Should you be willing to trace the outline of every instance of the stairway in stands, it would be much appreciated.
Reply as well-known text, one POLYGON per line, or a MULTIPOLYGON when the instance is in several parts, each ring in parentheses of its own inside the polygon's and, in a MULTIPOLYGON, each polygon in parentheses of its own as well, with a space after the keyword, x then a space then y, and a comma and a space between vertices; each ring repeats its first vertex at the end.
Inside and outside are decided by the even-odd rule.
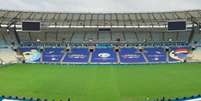
POLYGON ((94 52, 90 52, 89 55, 88 63, 91 63, 92 57, 92 53, 94 52))
POLYGON ((61 65, 62 64, 64 59, 66 56, 68 52, 65 52, 60 61, 61 65))
POLYGON ((166 52, 166 62, 170 63, 169 62, 169 52, 166 52))
POLYGON ((117 62, 117 64, 120 64, 120 57, 119 52, 116 52, 117 62))
POLYGON ((149 62, 145 54, 143 53, 145 52, 141 52, 141 53, 144 58, 146 63, 148 63, 149 62))
POLYGON ((40 64, 41 63, 43 63, 43 52, 41 52, 40 64))

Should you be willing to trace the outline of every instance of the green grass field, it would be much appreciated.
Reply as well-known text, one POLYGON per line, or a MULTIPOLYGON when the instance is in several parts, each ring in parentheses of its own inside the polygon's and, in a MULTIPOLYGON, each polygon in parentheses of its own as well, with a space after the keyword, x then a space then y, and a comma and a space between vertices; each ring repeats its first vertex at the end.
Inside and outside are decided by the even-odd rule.
POLYGON ((0 95, 7 95, 20 96, 33 97, 45 99, 46 98, 50 100, 54 99, 58 100, 62 99, 65 100, 70 96, 72 101, 139 101, 144 100, 148 95, 151 99, 154 98, 158 98, 164 96, 170 98, 185 96, 197 95, 201 93, 201 64, 168 64, 146 65, 56 65, 34 64, 16 64, 0 68, 0 95))

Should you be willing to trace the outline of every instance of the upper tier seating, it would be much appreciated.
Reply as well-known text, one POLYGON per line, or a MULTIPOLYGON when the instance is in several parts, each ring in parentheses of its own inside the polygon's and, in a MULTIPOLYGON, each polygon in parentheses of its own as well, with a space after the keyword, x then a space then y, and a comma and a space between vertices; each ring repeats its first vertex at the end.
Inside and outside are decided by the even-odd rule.
POLYGON ((119 32, 120 33, 116 32, 113 32, 112 35, 112 41, 118 41, 116 40, 125 41, 123 34, 119 32))
POLYGON ((93 32, 89 33, 86 33, 85 40, 86 41, 96 41, 97 39, 97 33, 91 33, 93 32))
POLYGON ((110 42, 112 37, 111 38, 111 33, 107 33, 101 32, 103 33, 98 33, 98 40, 101 42, 110 42))
POLYGON ((193 37, 193 41, 196 41, 201 42, 201 30, 199 33, 195 33, 193 37))
POLYGON ((138 38, 136 34, 137 33, 125 33, 125 38, 126 40, 124 41, 133 42, 138 42, 138 38))
POLYGON ((74 33, 72 37, 71 41, 75 43, 82 43, 84 40, 84 35, 86 34, 82 33, 74 33))
POLYGON ((0 47, 4 47, 6 44, 0 32, 0 47))

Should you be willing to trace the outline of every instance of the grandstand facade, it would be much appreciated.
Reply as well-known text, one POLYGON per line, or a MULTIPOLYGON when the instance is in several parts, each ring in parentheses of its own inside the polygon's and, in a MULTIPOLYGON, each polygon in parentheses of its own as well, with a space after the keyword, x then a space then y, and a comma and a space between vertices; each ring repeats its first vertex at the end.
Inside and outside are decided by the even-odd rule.
POLYGON ((199 46, 201 42, 201 10, 180 11, 164 12, 134 13, 75 13, 53 12, 38 12, 20 11, 0 10, 0 47, 11 47, 15 52, 19 60, 23 60, 25 59, 25 62, 50 63, 64 63, 62 64, 71 63, 109 63, 116 64, 123 63, 121 64, 140 63, 170 63, 192 61, 197 62, 201 60, 201 57, 195 57, 201 53, 199 46), (168 31, 168 21, 186 21, 186 31, 168 31), (22 31, 22 21, 35 21, 40 22, 40 31, 22 31), (30 58, 30 53, 33 56, 30 58), (24 59, 19 59, 20 56, 24 59))

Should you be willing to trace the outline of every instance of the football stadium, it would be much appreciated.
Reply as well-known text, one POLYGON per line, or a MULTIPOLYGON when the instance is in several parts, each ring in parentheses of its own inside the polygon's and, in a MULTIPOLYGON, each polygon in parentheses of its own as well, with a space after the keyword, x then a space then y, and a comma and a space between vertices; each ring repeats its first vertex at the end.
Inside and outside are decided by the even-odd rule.
POLYGON ((201 101, 201 48, 201 10, 166 11, 152 12, 126 13, 77 13, 34 11, 18 10, 0 10, 0 101, 201 101))

